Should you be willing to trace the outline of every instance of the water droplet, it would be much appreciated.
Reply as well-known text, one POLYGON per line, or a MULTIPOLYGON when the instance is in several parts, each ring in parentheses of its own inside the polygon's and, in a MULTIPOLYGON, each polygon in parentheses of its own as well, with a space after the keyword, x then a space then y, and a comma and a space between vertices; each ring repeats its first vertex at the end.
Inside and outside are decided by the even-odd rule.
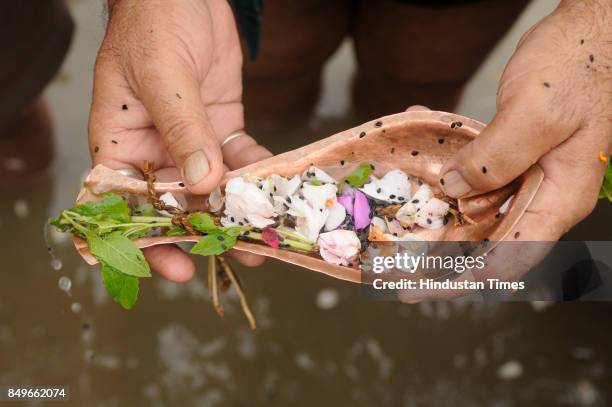
POLYGON ((22 218, 22 219, 28 217, 29 213, 29 207, 27 202, 23 199, 17 199, 14 203, 14 211, 17 217, 22 218))
POLYGON ((75 302, 71 304, 71 310, 76 314, 80 313, 82 309, 82 305, 80 303, 76 302, 75 302))
POLYGON ((317 296, 316 301, 317 306, 321 309, 328 310, 336 307, 339 301, 339 293, 334 289, 328 288, 320 291, 317 296))
POLYGON ((53 270, 58 271, 62 269, 63 265, 63 264, 61 260, 57 258, 53 258, 50 263, 53 270))
POLYGON ((72 283, 70 279, 71 278, 65 277, 67 276, 63 276, 59 278, 58 283, 58 287, 62 290, 68 292, 70 291, 72 283))

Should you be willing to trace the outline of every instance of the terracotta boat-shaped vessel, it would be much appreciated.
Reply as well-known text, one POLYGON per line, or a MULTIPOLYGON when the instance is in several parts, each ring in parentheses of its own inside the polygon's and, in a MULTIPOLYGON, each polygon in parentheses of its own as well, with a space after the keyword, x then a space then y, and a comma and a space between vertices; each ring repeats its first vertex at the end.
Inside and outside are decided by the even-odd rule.
MULTIPOLYGON (((276 174, 290 177, 304 172, 309 166, 314 165, 324 170, 336 179, 340 179, 361 163, 368 162, 375 165, 375 175, 383 175, 392 169, 401 169, 410 176, 421 179, 434 187, 438 184, 438 173, 444 162, 463 146, 477 136, 484 127, 482 123, 465 117, 449 113, 432 111, 412 111, 387 116, 339 133, 301 148, 278 155, 226 174, 221 187, 231 178, 248 174, 261 177, 276 174)), ((429 241, 480 241, 486 238, 493 244, 504 239, 523 214, 536 193, 543 179, 543 170, 536 164, 509 185, 497 191, 459 201, 459 209, 477 223, 455 226, 452 221, 440 229, 416 231, 429 241), (504 217, 496 216, 500 207, 510 196, 514 196, 504 217)), ((361 282, 361 273, 359 269, 334 265, 326 262, 316 254, 304 254, 283 249, 277 249, 261 244, 238 241, 234 249, 271 257, 347 281, 361 282)), ((77 203, 101 199, 103 193, 111 192, 147 195, 147 182, 125 176, 100 164, 91 171, 77 199, 77 203)), ((191 195, 179 181, 168 183, 155 183, 156 193, 169 192, 183 196, 188 203, 187 211, 206 209, 205 197, 191 195)), ((199 241, 199 236, 179 236, 175 237, 151 237, 139 239, 134 242, 141 248, 162 244, 199 241)), ((75 246, 84 259, 91 265, 98 261, 91 255, 84 240, 74 237, 75 246)))

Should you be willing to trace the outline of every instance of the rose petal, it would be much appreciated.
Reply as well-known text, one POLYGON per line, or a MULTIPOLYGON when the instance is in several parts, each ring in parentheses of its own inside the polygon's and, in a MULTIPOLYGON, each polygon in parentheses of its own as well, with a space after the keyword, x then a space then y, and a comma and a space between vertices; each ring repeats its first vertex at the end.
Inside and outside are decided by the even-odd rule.
POLYGON ((358 230, 364 229, 370 225, 370 206, 368 201, 365 195, 360 191, 355 191, 354 212, 354 220, 355 228, 358 230))
POLYGON ((267 227, 262 230, 262 239, 265 243, 271 247, 276 248, 280 247, 280 240, 279 236, 275 230, 271 228, 267 227))

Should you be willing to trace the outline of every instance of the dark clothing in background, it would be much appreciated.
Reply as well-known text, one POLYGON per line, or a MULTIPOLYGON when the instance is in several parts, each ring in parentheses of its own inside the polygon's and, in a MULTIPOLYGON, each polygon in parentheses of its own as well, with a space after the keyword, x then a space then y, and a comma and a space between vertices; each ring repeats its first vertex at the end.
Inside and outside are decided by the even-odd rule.
POLYGON ((0 125, 34 101, 56 74, 68 50, 74 27, 72 19, 63 0, 42 0, 10 1, 6 0, 0 3, 0 125))

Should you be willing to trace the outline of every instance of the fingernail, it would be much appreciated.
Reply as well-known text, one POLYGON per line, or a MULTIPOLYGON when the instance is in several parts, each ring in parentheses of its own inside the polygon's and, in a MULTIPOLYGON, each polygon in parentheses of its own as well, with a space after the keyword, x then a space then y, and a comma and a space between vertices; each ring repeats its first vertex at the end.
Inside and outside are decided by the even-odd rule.
POLYGON ((199 150, 190 155, 184 163, 184 169, 183 171, 185 180, 188 184, 192 185, 196 184, 204 178, 209 173, 210 169, 208 161, 206 156, 203 151, 199 150))
POLYGON ((447 172, 440 181, 443 186, 444 191, 450 196, 457 198, 465 195, 471 191, 471 187, 464 179, 458 171, 454 170, 447 172))

